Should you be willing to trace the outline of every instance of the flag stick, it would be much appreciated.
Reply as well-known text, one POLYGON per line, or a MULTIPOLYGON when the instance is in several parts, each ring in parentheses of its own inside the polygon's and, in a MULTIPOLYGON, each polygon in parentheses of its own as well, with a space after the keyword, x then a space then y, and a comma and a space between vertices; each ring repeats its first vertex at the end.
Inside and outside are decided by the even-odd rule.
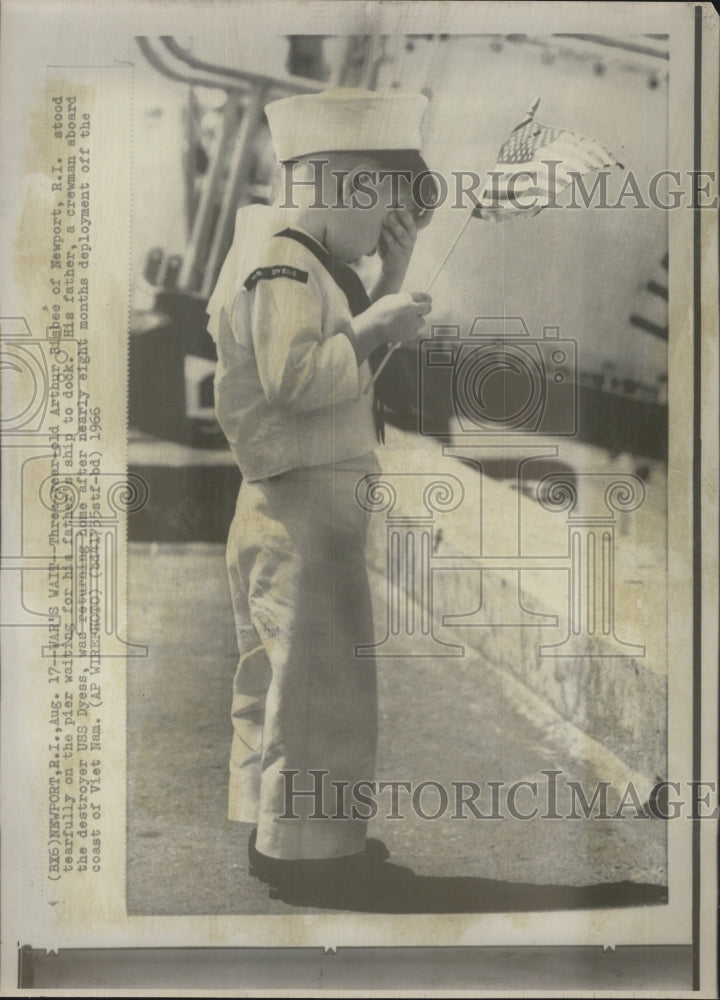
POLYGON ((429 292, 446 264, 449 258, 459 241, 473 216, 474 210, 473 206, 465 219, 460 229, 454 238, 436 270, 429 282, 426 288, 426 292, 429 292))
MULTIPOLYGON (((454 237, 447 250, 426 287, 426 292, 429 292, 440 274, 465 231, 469 223, 473 216, 474 207, 472 207, 459 230, 454 237)), ((364 395, 367 395, 370 390, 388 362, 393 352, 402 346, 402 342, 399 341, 392 344, 388 352, 378 367, 364 391, 364 395)))

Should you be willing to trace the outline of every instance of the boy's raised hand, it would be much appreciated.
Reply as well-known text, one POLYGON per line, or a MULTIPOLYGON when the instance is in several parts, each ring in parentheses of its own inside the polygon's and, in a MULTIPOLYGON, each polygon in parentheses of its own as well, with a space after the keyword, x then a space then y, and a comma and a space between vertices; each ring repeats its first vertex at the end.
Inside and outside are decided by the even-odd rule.
POLYGON ((382 273, 381 282, 386 292, 398 291, 405 277, 414 248, 417 236, 417 227, 412 214, 404 206, 390 212, 385 220, 378 245, 378 250, 382 263, 382 273))
POLYGON ((378 346, 383 343, 400 343, 413 340, 417 337, 425 323, 425 316, 431 312, 432 300, 429 294, 421 292, 402 292, 384 296, 372 304, 368 309, 354 317, 352 324, 355 351, 360 364, 378 346))

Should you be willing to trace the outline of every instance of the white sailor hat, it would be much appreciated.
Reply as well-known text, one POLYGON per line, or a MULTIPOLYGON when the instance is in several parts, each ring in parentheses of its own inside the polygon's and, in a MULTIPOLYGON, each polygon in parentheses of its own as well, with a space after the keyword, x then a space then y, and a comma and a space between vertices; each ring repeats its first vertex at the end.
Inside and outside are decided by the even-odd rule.
POLYGON ((439 193, 436 183, 420 153, 421 143, 420 125, 429 101, 423 94, 385 94, 357 88, 337 88, 314 94, 299 95, 271 102, 265 109, 278 161, 282 163, 316 153, 363 151, 375 153, 387 169, 409 170, 420 182, 420 189, 412 188, 418 199, 411 208, 419 229, 424 227, 430 222, 439 193))
POLYGON ((423 94, 387 94, 356 88, 337 88, 314 94, 302 94, 271 102, 265 109, 278 161, 282 162, 318 152, 403 150, 419 152, 421 145, 420 125, 429 101, 423 94))

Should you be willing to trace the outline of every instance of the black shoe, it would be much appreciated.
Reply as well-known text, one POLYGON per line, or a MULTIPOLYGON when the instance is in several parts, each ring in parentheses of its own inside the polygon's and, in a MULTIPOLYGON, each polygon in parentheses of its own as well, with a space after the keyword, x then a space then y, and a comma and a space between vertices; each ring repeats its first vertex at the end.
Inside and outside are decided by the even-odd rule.
POLYGON ((253 828, 249 836, 248 845, 249 874, 272 886, 282 883, 303 881, 311 884, 316 882, 332 880, 338 877, 340 873, 369 864, 381 864, 391 855, 383 841, 373 838, 368 838, 363 851, 358 854, 329 859, 295 860, 276 859, 263 854, 256 849, 257 828, 253 828))
POLYGON ((286 862, 287 867, 281 876, 274 881, 270 889, 270 897, 297 906, 373 912, 404 912, 403 900, 413 888, 415 876, 411 869, 387 862, 364 853, 319 863, 286 862))

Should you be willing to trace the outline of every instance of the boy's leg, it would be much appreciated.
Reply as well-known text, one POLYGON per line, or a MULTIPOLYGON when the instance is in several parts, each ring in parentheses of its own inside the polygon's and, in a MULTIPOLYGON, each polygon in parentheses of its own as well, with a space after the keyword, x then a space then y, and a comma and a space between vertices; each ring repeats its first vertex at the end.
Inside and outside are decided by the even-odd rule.
POLYGON ((289 860, 339 857, 361 852, 365 846, 367 807, 359 807, 352 791, 360 781, 373 781, 377 727, 375 661, 355 657, 355 645, 373 641, 371 603, 365 563, 367 516, 353 499, 358 476, 327 469, 303 469, 267 482, 249 500, 245 515, 246 584, 254 627, 261 638, 272 669, 265 705, 257 849, 270 857, 289 860))
POLYGON ((266 697, 271 675, 270 665, 263 645, 252 623, 245 586, 242 579, 241 523, 242 515, 238 514, 232 524, 227 544, 227 565, 240 659, 234 676, 231 712, 233 732, 230 760, 228 815, 229 820, 257 824, 260 796, 260 782, 263 727, 266 697))
POLYGON ((241 657, 234 677, 231 715, 233 726, 233 734, 230 759, 230 775, 228 816, 233 821, 257 823, 260 795, 260 776, 262 745, 262 737, 265 703, 270 676, 270 668, 262 645, 241 657))

